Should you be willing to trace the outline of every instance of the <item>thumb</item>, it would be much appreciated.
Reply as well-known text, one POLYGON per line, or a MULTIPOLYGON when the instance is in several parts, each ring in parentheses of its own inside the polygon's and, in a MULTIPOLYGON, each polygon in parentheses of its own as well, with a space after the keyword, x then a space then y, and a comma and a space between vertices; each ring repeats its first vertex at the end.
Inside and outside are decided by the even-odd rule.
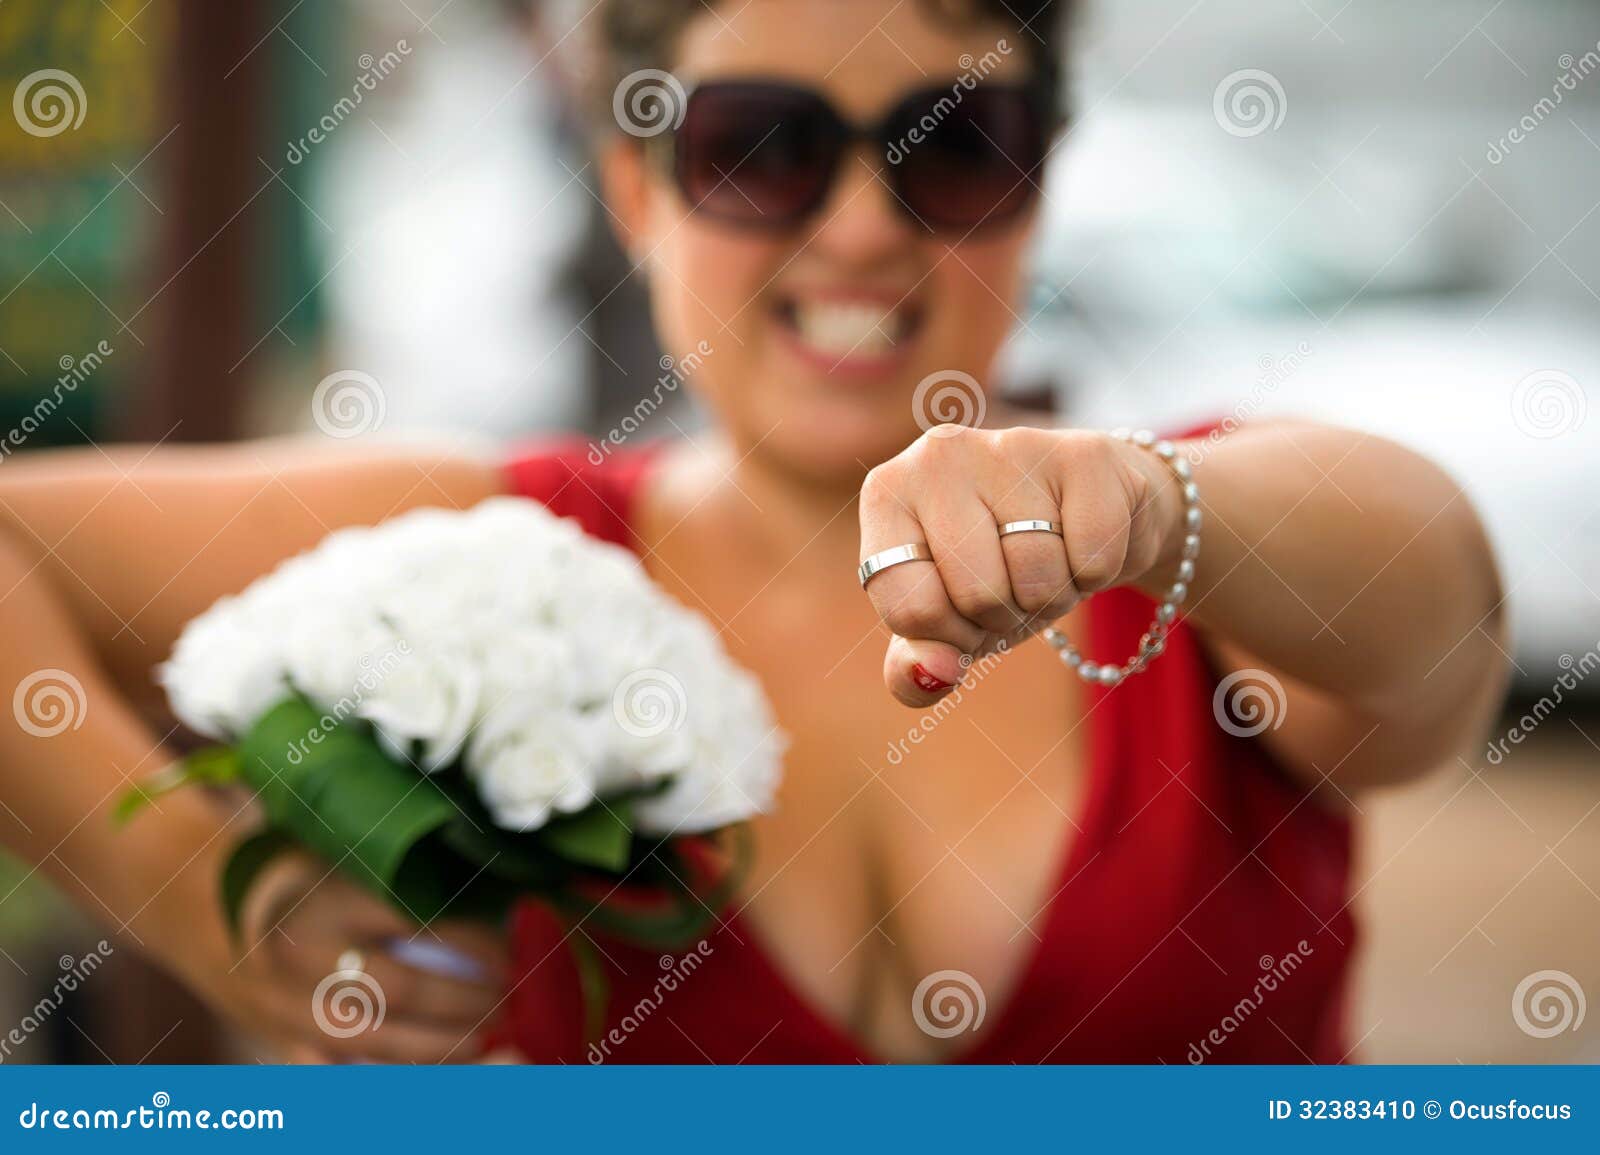
POLYGON ((887 647, 884 666, 884 681, 891 694, 904 705, 916 708, 924 707, 944 697, 959 684, 971 660, 955 646, 946 642, 930 640, 913 640, 894 636, 887 647))

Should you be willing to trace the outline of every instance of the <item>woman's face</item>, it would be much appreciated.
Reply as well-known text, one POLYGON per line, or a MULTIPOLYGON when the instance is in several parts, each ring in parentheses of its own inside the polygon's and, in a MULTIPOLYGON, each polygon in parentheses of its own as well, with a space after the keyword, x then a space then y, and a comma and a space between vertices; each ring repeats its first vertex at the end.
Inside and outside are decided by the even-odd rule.
MULTIPOLYGON (((781 469, 825 484, 855 478, 903 448, 923 431, 913 397, 928 375, 958 371, 983 381, 1018 309, 1021 257, 1035 211, 971 236, 932 234, 901 211, 883 179, 883 151, 862 143, 845 157, 824 205, 802 224, 778 232, 756 231, 692 213, 662 164, 650 162, 636 144, 624 140, 607 156, 607 190, 631 251, 647 272, 655 321, 666 350, 681 357, 703 343, 712 351, 701 358, 690 382, 740 454, 753 453, 781 469)), ((986 78, 1018 80, 1028 71, 1019 31, 1009 25, 949 20, 930 13, 920 0, 755 0, 709 7, 685 27, 673 72, 687 86, 715 79, 777 80, 819 91, 848 121, 872 125, 911 91, 955 81, 972 59, 998 60, 986 78)))

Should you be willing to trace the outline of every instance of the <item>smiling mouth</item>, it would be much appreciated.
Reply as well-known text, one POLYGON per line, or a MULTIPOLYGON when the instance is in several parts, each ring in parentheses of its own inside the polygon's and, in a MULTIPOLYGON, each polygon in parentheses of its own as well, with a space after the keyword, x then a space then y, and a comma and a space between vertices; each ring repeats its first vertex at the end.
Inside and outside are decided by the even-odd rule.
POLYGON ((801 348, 812 355, 841 365, 856 362, 882 361, 904 351, 922 327, 923 313, 920 307, 908 304, 894 305, 864 301, 832 301, 785 298, 776 307, 776 318, 801 348))

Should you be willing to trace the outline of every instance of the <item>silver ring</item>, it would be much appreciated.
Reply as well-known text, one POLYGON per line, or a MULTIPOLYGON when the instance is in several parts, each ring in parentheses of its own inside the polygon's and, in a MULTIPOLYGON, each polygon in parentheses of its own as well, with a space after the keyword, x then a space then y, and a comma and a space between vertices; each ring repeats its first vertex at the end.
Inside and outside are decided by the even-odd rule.
POLYGON ((932 555, 925 543, 910 543, 875 553, 863 561, 858 568, 858 578, 863 589, 873 576, 891 567, 913 561, 932 561, 932 555))
POLYGON ((336 972, 357 973, 366 973, 367 965, 365 952, 358 948, 352 946, 341 953, 336 961, 335 968, 336 972))
POLYGON ((1033 532, 1047 532, 1062 538, 1063 534, 1061 524, 1046 520, 1019 520, 1003 523, 998 526, 998 536, 1003 537, 1013 534, 1033 532))

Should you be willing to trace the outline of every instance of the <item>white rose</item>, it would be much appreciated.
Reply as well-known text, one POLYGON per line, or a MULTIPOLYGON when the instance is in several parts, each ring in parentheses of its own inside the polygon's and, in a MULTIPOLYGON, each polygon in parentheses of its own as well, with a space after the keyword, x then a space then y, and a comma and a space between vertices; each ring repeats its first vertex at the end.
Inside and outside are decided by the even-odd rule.
POLYGON ((503 703, 488 714, 472 737, 466 767, 492 817, 501 827, 523 831, 538 829, 555 814, 577 812, 596 799, 596 772, 601 758, 592 727, 572 713, 544 710, 528 698, 503 703))
POLYGON ((499 823, 521 831, 615 795, 671 778, 670 789, 640 805, 641 828, 656 833, 706 829, 747 817, 771 804, 783 747, 757 683, 730 662, 711 626, 651 584, 636 558, 621 547, 589 539, 576 524, 523 499, 500 497, 468 511, 417 510, 376 527, 343 529, 188 624, 159 676, 184 723, 216 738, 237 738, 283 698, 297 690, 337 716, 366 718, 392 757, 407 758, 420 746, 420 768, 431 771, 459 763, 499 823))
POLYGON ((481 667, 453 647, 433 644, 409 646, 406 654, 358 705, 356 713, 371 722, 389 749, 409 758, 406 748, 412 741, 421 742, 420 768, 430 773, 454 763, 479 717, 482 680, 481 667))

